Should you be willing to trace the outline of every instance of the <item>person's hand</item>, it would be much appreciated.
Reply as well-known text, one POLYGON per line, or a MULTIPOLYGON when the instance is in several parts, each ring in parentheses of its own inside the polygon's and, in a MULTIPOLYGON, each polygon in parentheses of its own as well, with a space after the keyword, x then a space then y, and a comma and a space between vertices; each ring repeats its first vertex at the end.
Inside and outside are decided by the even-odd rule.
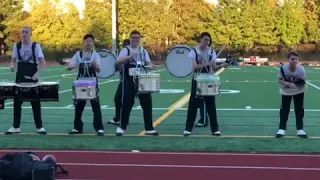
POLYGON ((288 86, 293 89, 296 89, 297 88, 295 84, 293 83, 289 83, 289 85, 288 86))

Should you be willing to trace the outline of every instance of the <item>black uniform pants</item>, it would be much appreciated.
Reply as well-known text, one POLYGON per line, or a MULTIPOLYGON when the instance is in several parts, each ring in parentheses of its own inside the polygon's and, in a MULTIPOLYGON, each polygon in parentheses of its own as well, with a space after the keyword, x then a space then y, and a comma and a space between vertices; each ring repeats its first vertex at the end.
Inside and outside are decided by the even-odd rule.
MULTIPOLYGON (((198 107, 201 105, 204 105, 200 102, 202 102, 202 99, 196 97, 195 94, 192 93, 190 97, 187 117, 186 126, 185 130, 191 132, 194 126, 195 121, 196 119, 198 107)), ((216 106, 215 102, 215 98, 214 96, 210 96, 208 97, 204 97, 204 101, 206 105, 206 109, 207 108, 210 121, 210 125, 212 133, 213 133, 219 130, 219 128, 217 118, 216 106)))
MULTIPOLYGON (((14 115, 13 127, 15 128, 19 128, 21 123, 21 116, 22 108, 21 106, 23 103, 24 102, 17 98, 15 98, 14 101, 14 115)), ((41 105, 40 101, 32 101, 31 104, 34 117, 34 121, 37 129, 43 128, 42 127, 41 110, 41 105)))
POLYGON ((122 83, 120 82, 117 89, 116 93, 114 97, 115 109, 115 116, 113 120, 116 122, 119 122, 120 120, 120 112, 122 105, 121 101, 122 87, 122 83))
POLYGON ((279 129, 281 129, 286 130, 286 126, 288 119, 290 111, 291 100, 293 99, 294 103, 294 109, 296 120, 296 126, 297 130, 302 130, 303 128, 304 109, 304 93, 300 93, 302 94, 299 94, 291 96, 282 95, 282 102, 280 112, 280 118, 279 129))
POLYGON ((199 102, 200 116, 200 120, 197 122, 205 125, 208 124, 208 118, 207 107, 205 107, 205 103, 203 99, 202 98, 200 104, 199 102))
MULTIPOLYGON (((94 128, 96 131, 100 130, 104 130, 104 128, 102 122, 102 116, 100 104, 99 99, 98 97, 96 100, 90 100, 91 105, 93 113, 93 124, 94 128)), ((84 110, 86 104, 86 100, 82 100, 78 101, 78 99, 75 103, 75 112, 74 125, 74 129, 80 132, 84 131, 83 130, 83 127, 82 114, 84 110)))
MULTIPOLYGON (((133 105, 134 105, 135 98, 137 91, 136 84, 131 80, 133 79, 129 77, 128 79, 124 80, 122 86, 121 90, 122 90, 121 100, 122 104, 120 110, 120 125, 121 129, 126 130, 129 123, 129 119, 133 105)), ((137 95, 140 101, 140 104, 143 111, 143 115, 145 128, 146 131, 153 130, 154 130, 153 126, 152 115, 152 97, 150 93, 145 93, 147 94, 139 94, 137 95)))

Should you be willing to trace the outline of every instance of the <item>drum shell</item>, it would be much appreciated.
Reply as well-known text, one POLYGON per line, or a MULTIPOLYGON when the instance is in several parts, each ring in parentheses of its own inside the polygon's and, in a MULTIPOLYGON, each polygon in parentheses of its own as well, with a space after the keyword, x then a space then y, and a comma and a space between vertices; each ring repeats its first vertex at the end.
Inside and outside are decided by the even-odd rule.
POLYGON ((95 80, 87 81, 88 83, 88 85, 78 85, 78 81, 82 81, 81 80, 77 80, 74 82, 73 89, 73 99, 76 100, 92 100, 97 98, 97 85, 95 80))
POLYGON ((4 99, 14 99, 16 94, 16 86, 14 85, 10 85, 12 86, 0 86, 0 97, 4 99))
POLYGON ((35 101, 39 101, 39 91, 38 86, 26 87, 28 86, 17 86, 16 89, 16 98, 22 101, 28 102, 35 101))
POLYGON ((142 94, 143 93, 153 93, 160 92, 160 75, 139 75, 138 78, 138 93, 142 94))
POLYGON ((59 100, 59 84, 40 84, 38 88, 39 90, 39 97, 40 101, 49 102, 58 102, 59 100))
MULTIPOLYGON (((194 76, 196 83, 196 95, 199 96, 215 96, 219 95, 220 85, 220 78, 212 79, 208 78, 208 75, 204 74, 199 74, 195 76, 194 76), (204 80, 200 80, 201 78, 205 78, 207 76, 208 79, 204 80)), ((209 76, 211 77, 210 74, 209 76)))

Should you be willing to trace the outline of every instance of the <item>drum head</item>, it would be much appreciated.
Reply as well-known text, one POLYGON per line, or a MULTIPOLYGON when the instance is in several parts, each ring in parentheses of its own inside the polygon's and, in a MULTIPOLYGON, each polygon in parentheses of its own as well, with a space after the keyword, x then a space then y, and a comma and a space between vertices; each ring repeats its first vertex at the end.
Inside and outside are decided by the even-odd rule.
POLYGON ((116 69, 115 67, 117 58, 116 57, 111 51, 105 50, 99 50, 98 52, 100 56, 101 60, 101 64, 100 71, 101 72, 97 73, 98 78, 106 79, 107 78, 111 77, 116 73, 116 69))
POLYGON ((188 46, 177 46, 169 50, 166 59, 166 67, 170 74, 176 77, 177 77, 181 78, 189 76, 193 71, 192 62, 188 57, 188 55, 191 50, 188 46))

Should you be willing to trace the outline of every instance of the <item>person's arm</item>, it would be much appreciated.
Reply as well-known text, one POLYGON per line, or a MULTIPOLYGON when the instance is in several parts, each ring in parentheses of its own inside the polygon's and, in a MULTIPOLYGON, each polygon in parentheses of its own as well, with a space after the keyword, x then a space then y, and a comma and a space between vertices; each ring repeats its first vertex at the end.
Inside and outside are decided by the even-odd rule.
POLYGON ((151 61, 148 51, 144 50, 145 52, 146 65, 148 66, 147 69, 151 70, 155 69, 155 68, 151 61))
POLYGON ((36 48, 38 53, 39 67, 37 73, 38 74, 44 70, 46 66, 46 60, 45 60, 43 52, 41 47, 38 43, 36 46, 36 48))
POLYGON ((68 71, 70 71, 74 69, 79 65, 78 58, 77 59, 78 51, 72 58, 72 59, 67 68, 68 71))
POLYGON ((18 56, 17 47, 16 45, 13 45, 12 52, 12 59, 10 65, 11 70, 13 73, 16 69, 18 56))
POLYGON ((279 71, 278 76, 278 80, 279 84, 280 84, 284 86, 290 86, 291 82, 285 81, 284 77, 282 75, 281 71, 279 71))
POLYGON ((299 66, 301 67, 301 72, 300 75, 301 73, 300 78, 301 79, 305 81, 306 79, 306 72, 303 66, 299 66))
POLYGON ((118 65, 127 63, 128 62, 132 59, 132 56, 127 56, 128 52, 129 51, 125 48, 123 48, 120 52, 118 57, 117 60, 116 64, 118 65))
POLYGON ((99 73, 101 69, 100 70, 101 63, 101 59, 99 54, 97 53, 95 53, 95 57, 93 61, 93 64, 92 64, 95 70, 95 71, 99 73))
POLYGON ((198 70, 210 65, 209 63, 199 64, 197 64, 196 58, 196 54, 194 50, 191 50, 189 53, 188 58, 191 59, 193 67, 194 70, 198 70))

